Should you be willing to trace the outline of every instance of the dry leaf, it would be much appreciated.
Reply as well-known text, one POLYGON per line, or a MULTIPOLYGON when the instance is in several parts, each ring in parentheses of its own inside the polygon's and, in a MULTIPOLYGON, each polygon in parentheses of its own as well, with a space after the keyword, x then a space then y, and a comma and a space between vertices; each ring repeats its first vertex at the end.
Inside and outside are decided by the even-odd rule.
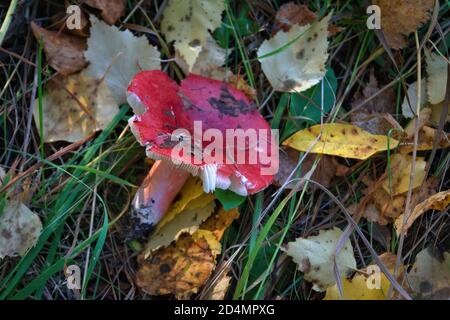
POLYGON ((294 25, 304 26, 313 23, 316 18, 316 14, 308 9, 306 5, 297 4, 293 2, 288 3, 284 4, 278 9, 275 19, 275 29, 281 29, 286 32, 294 25))
POLYGON ((224 300, 225 297, 228 290, 230 286, 230 283, 232 278, 229 276, 228 277, 229 269, 225 269, 216 280, 207 290, 206 294, 204 298, 206 300, 224 300))
POLYGON ((407 45, 406 36, 415 31, 430 19, 429 11, 434 7, 434 0, 402 0, 398 1, 386 0, 373 0, 372 3, 379 6, 381 10, 381 27, 389 46, 394 49, 401 49, 407 45))
POLYGON ((215 258, 220 252, 221 248, 220 241, 224 232, 232 222, 239 215, 236 209, 226 211, 220 208, 217 213, 211 216, 199 226, 198 230, 191 235, 187 233, 182 234, 168 246, 154 251, 149 255, 143 254, 140 257, 140 267, 137 273, 137 285, 150 295, 158 295, 173 294, 179 299, 187 299, 192 293, 197 293, 200 287, 203 286, 215 267, 216 262, 215 258))
POLYGON ((102 19, 111 25, 116 23, 119 19, 119 18, 125 14, 126 4, 126 0, 85 0, 84 3, 92 7, 100 10, 102 19))
POLYGON ((109 26, 92 15, 90 16, 91 26, 90 31, 91 35, 88 39, 88 48, 84 55, 90 64, 84 73, 88 76, 100 79, 104 77, 108 86, 119 104, 126 103, 126 90, 131 79, 139 70, 151 70, 160 69, 160 54, 157 48, 149 44, 145 36, 136 37, 128 30, 120 31, 116 26, 109 26))
POLYGON ((320 82, 326 73, 325 64, 328 58, 328 43, 327 39, 328 33, 328 25, 331 15, 328 15, 321 20, 310 25, 302 26, 296 25, 292 26, 288 32, 280 31, 272 38, 263 42, 258 51, 258 58, 261 63, 264 74, 268 79, 275 91, 290 92, 302 92, 312 87, 320 82))
MULTIPOLYGON (((362 270, 351 279, 344 278, 342 281, 343 291, 343 295, 341 298, 337 285, 327 288, 326 295, 324 300, 386 300, 391 284, 383 272, 380 275, 380 288, 374 288, 371 286, 375 285, 373 277, 369 276, 374 275, 369 266, 362 270)), ((396 257, 393 253, 385 253, 378 257, 386 266, 389 271, 393 273, 395 267, 396 257)), ((403 267, 400 270, 402 274, 403 267)), ((373 262, 372 266, 376 264, 373 262)))
POLYGON ((432 210, 444 211, 450 204, 450 190, 448 190, 435 194, 427 199, 416 206, 406 220, 405 224, 403 224, 404 218, 404 214, 400 215, 395 221, 395 225, 397 232, 397 234, 406 233, 416 220, 427 211, 432 210))
MULTIPOLYGON (((56 77, 46 84, 46 93, 43 98, 43 114, 44 142, 51 142, 61 140, 70 142, 74 142, 84 138, 95 132, 104 128, 112 120, 119 110, 118 105, 104 82, 92 78, 88 78, 79 74, 75 74, 67 77, 56 77)), ((38 98, 34 103, 34 117, 37 127, 39 127, 39 115, 38 98)))
POLYGON ((60 73, 64 75, 68 75, 82 70, 87 64, 82 52, 86 49, 86 44, 84 39, 73 35, 68 35, 44 29, 32 22, 31 24, 31 28, 36 39, 43 41, 43 47, 47 60, 51 67, 52 67, 60 73))
POLYGON ((156 251, 148 258, 142 262, 137 274, 136 282, 139 287, 147 293, 151 295, 162 295, 173 294, 179 299, 187 299, 192 293, 197 293, 199 288, 204 284, 211 274, 215 266, 215 260, 207 241, 202 238, 196 240, 188 233, 183 233, 176 241, 167 247, 161 248, 156 251))
POLYGON ((317 291, 323 291, 335 284, 335 275, 333 266, 335 258, 340 271, 340 275, 343 276, 356 268, 356 262, 354 257, 353 250, 350 240, 347 241, 342 249, 336 257, 335 252, 337 243, 342 234, 341 230, 337 228, 320 231, 318 235, 306 238, 299 238, 294 242, 288 243, 287 248, 282 250, 291 256, 298 267, 300 271, 304 272, 304 278, 313 283, 313 289, 317 291))
POLYGON ((450 296, 450 253, 446 252, 444 253, 442 258, 437 258, 433 256, 431 248, 427 248, 418 253, 414 264, 410 272, 407 273, 407 280, 418 299, 437 300, 448 300, 450 296))
MULTIPOLYGON (((428 126, 424 126, 419 130, 417 150, 422 151, 432 150, 434 147, 434 143, 437 132, 437 130, 428 126)), ((450 147, 450 135, 446 133, 440 134, 440 138, 437 143, 436 146, 437 149, 444 149, 450 147)), ((408 154, 413 152, 414 146, 414 137, 411 138, 404 142, 399 148, 400 153, 408 154)))
MULTIPOLYGON (((403 101, 402 106, 402 113, 405 118, 412 118, 416 115, 418 96, 418 81, 408 86, 408 91, 403 101)), ((426 79, 421 79, 421 94, 420 101, 419 110, 425 106, 427 102, 427 85, 426 79)))
MULTIPOLYGON (((432 113, 431 120, 434 125, 439 126, 442 116, 441 116, 443 111, 444 105, 443 101, 442 103, 437 104, 435 105, 431 105, 430 107, 432 111, 432 113)), ((447 122, 449 122, 450 120, 450 107, 447 111, 447 116, 445 120, 447 122)))
POLYGON ((304 152, 309 151, 312 153, 325 154, 364 160, 378 152, 396 148, 399 142, 397 140, 381 135, 373 135, 356 126, 348 124, 330 124, 316 125, 298 132, 286 140, 283 144, 304 152))
POLYGON ((428 99, 431 104, 439 104, 445 100, 446 90, 448 75, 448 60, 437 54, 433 53, 427 55, 427 75, 428 73, 427 85, 428 99))
POLYGON ((166 37, 167 42, 175 41, 174 47, 188 65, 188 71, 192 69, 202 50, 207 44, 208 38, 211 38, 208 31, 213 31, 221 25, 221 17, 222 13, 225 9, 225 4, 223 0, 169 0, 163 14, 163 18, 161 22, 161 31, 166 37))
POLYGON ((80 28, 68 29, 67 26, 67 14, 66 12, 67 8, 66 6, 66 10, 58 12, 50 18, 52 22, 55 26, 55 29, 60 30, 64 30, 64 32, 78 36, 83 37, 87 37, 88 35, 89 26, 89 22, 88 18, 86 14, 83 10, 80 10, 80 28))
POLYGON ((0 213, 0 260, 7 256, 11 257, 18 255, 23 256, 30 248, 34 247, 42 231, 42 225, 39 217, 21 202, 14 200, 7 201, 7 203, 2 213, 0 213))
MULTIPOLYGON (((383 183, 383 188, 388 194, 397 195, 407 192, 410 186, 410 176, 413 158, 411 155, 395 154, 390 158, 390 168, 388 163, 386 171, 388 176, 383 183)), ((415 162, 414 179, 411 187, 414 189, 422 185, 425 179, 425 173, 426 162, 423 157, 417 157, 415 162)))

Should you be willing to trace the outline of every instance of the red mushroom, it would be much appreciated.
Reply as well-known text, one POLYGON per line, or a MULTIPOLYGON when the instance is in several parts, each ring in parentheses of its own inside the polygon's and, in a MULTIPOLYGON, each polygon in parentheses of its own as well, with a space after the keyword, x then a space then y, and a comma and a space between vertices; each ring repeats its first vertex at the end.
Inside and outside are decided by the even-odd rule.
POLYGON ((229 189, 241 195, 254 194, 264 189, 271 183, 278 168, 278 143, 268 124, 258 111, 255 105, 240 91, 229 84, 195 75, 189 75, 179 86, 162 71, 142 71, 134 77, 128 88, 128 101, 136 114, 129 121, 132 131, 141 145, 146 147, 146 155, 150 158, 157 160, 143 184, 139 189, 133 202, 132 217, 134 238, 146 238, 154 226, 162 217, 190 174, 199 176, 202 180, 205 193, 217 189, 229 189))

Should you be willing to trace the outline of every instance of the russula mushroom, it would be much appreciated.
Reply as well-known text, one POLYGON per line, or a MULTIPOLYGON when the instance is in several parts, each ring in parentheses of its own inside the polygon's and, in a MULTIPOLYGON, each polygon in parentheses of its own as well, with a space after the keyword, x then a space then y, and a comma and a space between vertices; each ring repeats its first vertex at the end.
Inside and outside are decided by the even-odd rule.
POLYGON ((195 75, 190 75, 182 81, 180 86, 161 71, 154 70, 139 72, 129 84, 127 98, 135 113, 129 121, 132 132, 141 145, 146 147, 146 157, 157 160, 134 198, 131 213, 134 238, 146 238, 156 224, 162 217, 186 181, 190 174, 198 176, 202 179, 204 192, 213 192, 216 188, 229 189, 241 195, 254 194, 266 188, 272 181, 278 167, 278 142, 269 125, 259 113, 255 105, 241 91, 226 83, 195 75))

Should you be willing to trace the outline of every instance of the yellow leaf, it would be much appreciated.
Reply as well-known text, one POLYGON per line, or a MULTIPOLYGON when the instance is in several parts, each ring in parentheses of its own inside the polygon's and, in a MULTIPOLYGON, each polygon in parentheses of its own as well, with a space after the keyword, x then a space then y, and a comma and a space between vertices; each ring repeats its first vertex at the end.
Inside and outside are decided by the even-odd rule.
POLYGON ((221 25, 221 16, 225 8, 224 0, 169 0, 163 14, 163 18, 161 22, 161 30, 165 35, 168 42, 175 41, 174 47, 180 54, 191 71, 208 39, 209 31, 213 31, 221 25))
POLYGON ((415 221, 424 213, 429 210, 437 210, 442 211, 446 209, 450 204, 450 189, 436 194, 430 197, 416 206, 407 219, 403 226, 403 222, 405 215, 403 214, 398 217, 395 222, 395 226, 398 234, 404 232, 405 234, 415 221))
POLYGON ((212 252, 214 257, 220 254, 221 252, 221 244, 214 234, 214 233, 208 230, 198 229, 192 236, 194 240, 197 240, 201 238, 204 238, 207 242, 211 251, 212 252))
MULTIPOLYGON (((435 137, 437 133, 437 130, 431 127, 427 126, 423 126, 419 131, 417 151, 422 151, 433 150, 434 146, 435 137)), ((444 149, 450 147, 450 134, 442 133, 436 145, 436 149, 444 149)), ((399 148, 399 152, 407 154, 413 152, 414 146, 413 138, 403 144, 399 148)))
POLYGON ((363 160, 368 158, 378 152, 396 148, 399 142, 397 140, 381 135, 373 135, 356 126, 348 124, 326 124, 322 125, 316 125, 298 132, 285 141, 282 145, 287 145, 299 151, 339 156, 347 158, 359 159, 363 160))
MULTIPOLYGON (((391 157, 390 164, 390 170, 387 167, 386 171, 389 175, 389 170, 390 172, 390 180, 389 177, 383 182, 383 187, 386 192, 392 195, 398 195, 406 192, 409 190, 410 182, 410 176, 412 164, 413 157, 409 155, 399 154, 395 154, 391 157)), ((412 187, 414 189, 422 185, 425 179, 425 173, 426 162, 423 157, 417 157, 415 165, 415 172, 412 187)))

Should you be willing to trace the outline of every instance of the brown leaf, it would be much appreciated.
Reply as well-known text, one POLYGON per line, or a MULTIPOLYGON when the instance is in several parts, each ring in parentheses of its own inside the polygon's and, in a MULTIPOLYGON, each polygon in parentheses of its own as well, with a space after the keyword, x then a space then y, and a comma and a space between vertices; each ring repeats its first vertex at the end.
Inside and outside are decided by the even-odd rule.
MULTIPOLYGON (((330 187, 335 176, 344 176, 348 170, 348 168, 340 164, 332 156, 322 156, 314 173, 311 178, 313 180, 328 188, 330 187)), ((274 185, 279 187, 283 185, 297 165, 299 159, 300 153, 294 149, 284 147, 279 154, 279 160, 280 162, 279 169, 274 179, 274 185)), ((318 155, 308 154, 303 162, 301 166, 301 173, 300 177, 304 176, 312 167, 317 156, 318 155)), ((290 189, 295 188, 296 182, 291 182, 286 187, 286 189, 290 189)), ((295 179, 294 175, 291 179, 295 179)))
POLYGON ((388 0, 373 0, 372 3, 379 6, 381 10, 381 22, 382 30, 389 45, 394 49, 400 49, 406 46, 406 36, 415 31, 430 19, 429 11, 434 7, 434 0, 400 0, 396 1, 388 0))
POLYGON ((126 4, 126 0, 86 0, 84 3, 101 11, 101 16, 104 21, 112 25, 116 23, 119 19, 119 18, 125 14, 126 4))
POLYGON ((87 63, 84 57, 84 51, 86 48, 86 43, 84 39, 76 36, 50 31, 40 27, 33 22, 31 24, 31 28, 36 39, 42 39, 44 51, 49 64, 52 67, 60 73, 64 75, 75 73, 83 69, 87 63))
POLYGON ((297 24, 300 26, 304 26, 313 22, 316 18, 316 14, 308 9, 307 5, 300 5, 293 2, 289 2, 281 6, 277 12, 275 19, 275 26, 276 30, 281 29, 288 32, 292 25, 297 24))
POLYGON ((221 207, 217 213, 211 216, 204 222, 199 226, 199 229, 204 230, 211 231, 217 239, 220 241, 226 229, 230 226, 233 221, 239 217, 239 213, 237 209, 233 209, 226 211, 221 207))
POLYGON ((138 286, 147 293, 151 295, 162 295, 173 294, 179 299, 187 299, 192 293, 196 293, 200 287, 204 284, 211 274, 215 266, 215 260, 207 241, 202 238, 194 240, 190 234, 186 233, 180 236, 177 241, 167 247, 159 249, 143 262, 138 271, 136 280, 138 286))
POLYGON ((67 16, 65 12, 63 11, 59 12, 51 17, 51 21, 55 24, 57 30, 62 30, 65 32, 78 36, 83 37, 87 37, 89 33, 89 21, 87 16, 81 9, 80 11, 80 24, 81 28, 68 29, 66 23, 67 16))

